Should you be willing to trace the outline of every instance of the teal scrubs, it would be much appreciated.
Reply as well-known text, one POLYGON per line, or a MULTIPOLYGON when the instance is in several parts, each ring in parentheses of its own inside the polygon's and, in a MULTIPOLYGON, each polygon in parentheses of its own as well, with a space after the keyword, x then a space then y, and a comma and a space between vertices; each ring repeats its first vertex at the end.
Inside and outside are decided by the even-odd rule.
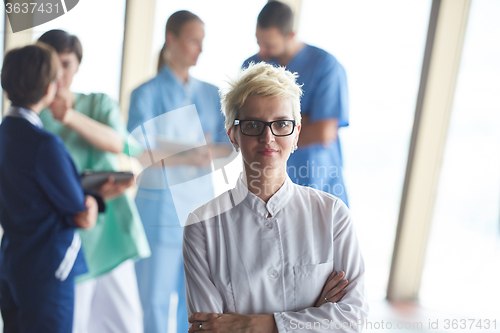
MULTIPOLYGON (((338 120, 339 128, 349 126, 349 109, 347 80, 344 68, 334 56, 323 50, 307 44, 289 63, 286 68, 292 72, 297 72, 299 76, 297 82, 301 84, 304 92, 301 102, 301 111, 302 115, 308 116, 311 122, 334 118, 338 120)), ((339 139, 325 147, 321 144, 315 144, 300 148, 288 159, 287 170, 291 180, 300 185, 308 186, 325 191, 338 197, 348 204, 342 172, 343 163, 341 151, 340 141, 339 139)), ((243 67, 247 67, 252 62, 256 63, 264 61, 255 54, 244 62, 243 67)), ((280 65, 275 61, 267 61, 276 66, 280 65)))
MULTIPOLYGON (((165 167, 159 158, 155 157, 150 165, 142 172, 136 202, 151 248, 152 254, 150 258, 139 261, 136 266, 139 289, 144 312, 145 333, 165 332, 168 325, 169 307, 171 294, 176 293, 178 297, 177 318, 177 331, 184 333, 188 330, 182 251, 183 226, 189 213, 201 205, 214 198, 214 193, 210 168, 201 168, 190 166, 165 167)), ((162 150, 162 143, 176 143, 178 147, 206 145, 205 134, 210 133, 211 142, 229 142, 224 127, 224 118, 220 110, 220 101, 217 87, 190 77, 187 84, 180 81, 168 67, 164 66, 156 77, 134 90, 131 95, 128 128, 132 135, 148 149, 162 150)))

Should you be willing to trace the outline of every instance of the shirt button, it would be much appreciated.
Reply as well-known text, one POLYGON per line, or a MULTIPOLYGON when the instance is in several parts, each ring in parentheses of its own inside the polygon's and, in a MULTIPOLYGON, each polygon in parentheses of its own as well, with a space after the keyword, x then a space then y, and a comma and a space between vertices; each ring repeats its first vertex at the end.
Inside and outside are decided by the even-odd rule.
POLYGON ((279 273, 275 270, 269 270, 268 274, 269 274, 270 277, 275 279, 279 277, 279 273))
POLYGON ((265 225, 268 229, 272 229, 273 227, 272 223, 271 222, 267 222, 266 224, 265 222, 265 225))

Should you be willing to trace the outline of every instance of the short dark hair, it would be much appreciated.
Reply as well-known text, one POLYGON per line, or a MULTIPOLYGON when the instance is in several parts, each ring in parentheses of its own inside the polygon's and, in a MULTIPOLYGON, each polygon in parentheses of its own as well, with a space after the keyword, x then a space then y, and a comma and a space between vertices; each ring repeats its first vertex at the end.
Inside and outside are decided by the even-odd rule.
POLYGON ((57 53, 74 53, 77 57, 79 62, 81 63, 83 54, 82 46, 80 40, 74 35, 72 35, 62 30, 55 29, 46 32, 37 40, 49 45, 55 49, 57 53))
POLYGON ((37 104, 45 95, 50 84, 56 80, 59 67, 59 61, 55 52, 51 47, 41 43, 33 44, 21 48, 13 49, 6 54, 4 60, 1 75, 1 85, 7 94, 13 105, 27 107, 37 104))
POLYGON ((270 1, 264 6, 259 15, 257 22, 259 27, 265 29, 269 28, 274 27, 278 28, 282 35, 286 36, 293 31, 294 16, 292 10, 288 5, 278 1, 270 1))

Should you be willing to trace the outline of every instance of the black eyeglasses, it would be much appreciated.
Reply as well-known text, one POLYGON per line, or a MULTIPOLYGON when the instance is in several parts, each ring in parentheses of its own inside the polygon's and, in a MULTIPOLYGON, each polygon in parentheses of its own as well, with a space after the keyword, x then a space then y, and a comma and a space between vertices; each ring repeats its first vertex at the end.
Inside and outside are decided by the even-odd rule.
POLYGON ((249 136, 259 136, 263 133, 266 126, 269 126, 273 135, 279 137, 288 136, 292 134, 294 130, 296 124, 296 120, 279 120, 268 122, 261 121, 255 120, 235 120, 233 125, 240 125, 240 129, 242 134, 249 136))

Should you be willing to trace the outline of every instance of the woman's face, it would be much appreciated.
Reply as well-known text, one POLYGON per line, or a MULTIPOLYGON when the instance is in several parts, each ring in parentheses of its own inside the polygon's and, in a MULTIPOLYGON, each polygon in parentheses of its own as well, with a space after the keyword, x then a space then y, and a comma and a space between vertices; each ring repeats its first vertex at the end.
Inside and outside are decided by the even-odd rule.
POLYGON ((62 73, 61 78, 58 82, 58 89, 69 90, 73 80, 74 75, 77 73, 80 63, 77 56, 74 52, 64 52, 62 53, 58 53, 58 56, 61 63, 62 73))
POLYGON ((178 65, 185 67, 195 66, 199 56, 202 51, 202 43, 205 35, 203 23, 197 20, 192 20, 184 24, 178 37, 171 33, 167 33, 167 44, 171 54, 171 61, 174 61, 178 65))
MULTIPOLYGON (((228 132, 229 137, 231 137, 231 130, 235 130, 233 142, 240 146, 245 168, 264 170, 275 169, 281 169, 286 170, 286 164, 293 146, 297 143, 301 125, 296 126, 292 134, 288 136, 278 137, 273 135, 269 126, 266 126, 263 133, 259 136, 249 136, 242 134, 239 125, 232 127, 228 132)), ((267 97, 255 95, 251 95, 246 100, 239 114, 239 120, 258 120, 268 122, 278 120, 293 120, 292 104, 289 99, 283 99, 272 97, 267 97)))

